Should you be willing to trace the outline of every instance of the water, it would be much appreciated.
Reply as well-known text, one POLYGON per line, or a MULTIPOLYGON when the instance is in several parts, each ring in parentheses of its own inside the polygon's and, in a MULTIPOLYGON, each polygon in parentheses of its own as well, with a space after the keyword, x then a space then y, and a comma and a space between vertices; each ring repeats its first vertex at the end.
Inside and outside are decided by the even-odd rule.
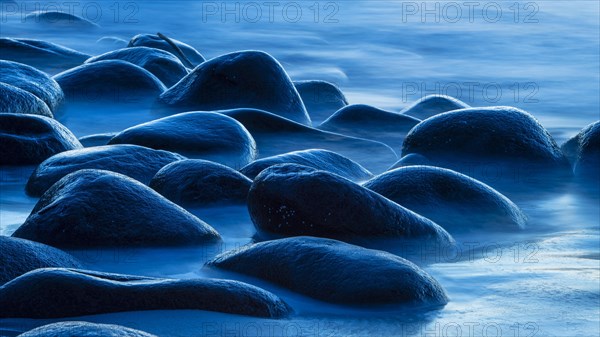
MULTIPOLYGON (((561 143, 586 125, 599 119, 600 66, 599 5, 597 1, 476 2, 472 14, 466 2, 403 2, 399 1, 279 2, 271 15, 267 4, 260 2, 237 2, 163 1, 127 2, 104 1, 71 3, 75 12, 104 26, 97 32, 40 29, 21 19, 21 14, 36 9, 51 9, 46 2, 22 1, 15 14, 2 4, 0 36, 42 38, 94 55, 110 49, 94 41, 103 36, 114 36, 129 40, 134 34, 161 32, 195 46, 208 59, 234 50, 261 49, 276 57, 294 80, 321 79, 339 84, 351 103, 366 103, 397 112, 423 95, 434 93, 450 94, 473 106, 510 105, 530 111, 561 143), (421 17, 425 9, 434 9, 438 10, 421 17), (295 13, 299 7, 303 13, 298 19, 295 13), (96 20, 95 10, 101 11, 96 20)), ((461 249, 457 252, 424 252, 427 262, 417 261, 447 289, 451 302, 441 310, 418 312, 395 310, 358 310, 322 303, 255 280, 249 280, 277 293, 294 307, 296 313, 288 319, 277 321, 193 311, 119 313, 76 318, 82 320, 121 324, 164 336, 236 335, 243 336, 409 336, 596 336, 600 334, 600 212, 597 193, 581 193, 580 187, 574 186, 553 194, 526 193, 515 201, 529 217, 528 228, 519 234, 454 236, 461 249)), ((225 239, 222 245, 201 248, 93 250, 73 252, 91 269, 124 273, 187 278, 212 276, 241 277, 203 269, 202 263, 217 253, 252 241, 255 231, 243 206, 193 211, 217 229, 225 239)), ((154 118, 145 106, 127 110, 95 106, 57 117, 78 136, 115 131, 154 118)), ((24 195, 23 188, 32 168, 3 169, 0 184, 0 235, 10 235, 25 219, 37 200, 24 195)), ((0 331, 23 331, 51 320, 0 320, 0 331)), ((52 2, 67 11, 68 3, 52 2)))

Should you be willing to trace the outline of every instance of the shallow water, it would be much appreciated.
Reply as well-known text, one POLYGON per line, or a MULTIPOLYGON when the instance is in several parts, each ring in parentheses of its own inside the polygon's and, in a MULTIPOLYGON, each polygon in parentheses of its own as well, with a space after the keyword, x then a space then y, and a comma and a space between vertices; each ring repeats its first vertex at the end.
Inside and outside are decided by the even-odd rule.
MULTIPOLYGON (((427 93, 450 94, 473 106, 512 105, 531 112, 561 143, 584 126, 599 119, 600 99, 600 11, 598 1, 552 1, 518 2, 518 14, 514 1, 478 2, 472 14, 464 2, 353 1, 337 2, 278 2, 270 16, 268 6, 260 2, 237 2, 161 1, 127 2, 112 1, 74 2, 74 12, 102 25, 99 31, 86 32, 65 28, 50 30, 22 20, 22 14, 34 10, 49 10, 48 2, 19 1, 16 13, 2 2, 0 36, 38 38, 58 43, 94 55, 110 49, 95 42, 101 36, 114 36, 129 40, 134 34, 161 32, 194 46, 207 58, 242 49, 263 49, 277 58, 294 80, 321 79, 339 84, 351 103, 365 103, 396 112, 427 93), (423 9, 437 6, 441 9, 422 18, 423 9), (302 15, 296 21, 296 8, 302 8, 302 15), (224 5, 232 11, 223 18, 224 5), (496 21, 497 7, 503 11, 496 21), (456 3, 462 11, 457 17, 456 3), (256 9, 263 11, 257 20, 256 9)), ((114 313, 76 319, 121 324, 164 336, 409 336, 596 336, 600 334, 600 214, 598 192, 584 193, 581 186, 571 185, 560 191, 547 194, 523 192, 514 200, 530 218, 527 229, 517 234, 475 233, 456 237, 459 251, 425 251, 413 259, 443 284, 451 300, 442 310, 425 311, 380 309, 360 310, 322 303, 255 280, 245 278, 278 294, 295 308, 294 316, 278 321, 194 311, 114 313)), ((241 277, 202 268, 204 262, 219 252, 251 242, 255 230, 244 207, 227 207, 192 211, 214 227, 224 236, 223 244, 203 248, 90 250, 73 252, 91 269, 124 273, 187 278, 212 276, 241 277)), ((155 118, 149 106, 103 107, 96 105, 56 114, 78 137, 96 133, 113 132, 155 118)), ((0 235, 10 235, 25 219, 37 200, 26 196, 23 189, 32 168, 2 169, 0 183, 0 235)), ((13 335, 51 320, 0 319, 0 334, 13 335)), ((52 2, 67 11, 68 2, 52 2)), ((397 247, 381 244, 379 248, 395 251, 397 247)), ((548 187, 559 182, 548 181, 548 187)))

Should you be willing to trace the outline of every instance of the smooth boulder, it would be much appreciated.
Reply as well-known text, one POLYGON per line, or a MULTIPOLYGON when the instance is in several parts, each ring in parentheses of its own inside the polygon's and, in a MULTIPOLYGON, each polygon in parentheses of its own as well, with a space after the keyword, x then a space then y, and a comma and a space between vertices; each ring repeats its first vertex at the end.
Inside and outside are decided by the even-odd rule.
POLYGON ((141 47, 141 46, 154 48, 163 50, 177 56, 185 65, 188 60, 190 62, 192 68, 205 61, 205 59, 194 47, 175 39, 167 38, 168 40, 158 35, 148 34, 140 34, 133 37, 129 42, 128 47, 141 47), (178 48, 181 52, 179 54, 178 48), (173 44, 177 47, 176 49, 173 44))
POLYGON ((291 311, 287 304, 275 295, 260 288, 238 281, 215 279, 166 279, 106 273, 73 269, 50 268, 36 270, 23 275, 0 287, 0 318, 54 318, 80 316, 117 312, 151 310, 202 310, 268 318, 279 318, 287 316, 291 311))
POLYGON ((224 109, 249 108, 261 109, 300 123, 310 125, 310 118, 300 97, 291 80, 279 62, 267 53, 256 51, 241 51, 220 56, 202 63, 179 82, 161 95, 160 100, 165 105, 176 109, 199 110, 211 111, 224 109))
POLYGON ((19 335, 18 337, 65 337, 69 336, 86 337, 158 337, 139 330, 128 328, 123 326, 110 324, 100 324, 78 321, 68 321, 66 322, 61 322, 44 325, 19 335))
POLYGON ((208 161, 190 159, 175 162, 163 167, 150 182, 149 186, 169 200, 177 204, 187 206, 201 206, 219 204, 236 204, 245 203, 252 181, 237 171, 224 165, 208 161))
POLYGON ((353 241, 369 238, 396 239, 424 244, 451 246, 454 242, 452 237, 441 227, 429 220, 393 202, 370 190, 332 173, 294 164, 282 164, 265 169, 255 178, 248 195, 248 208, 252 221, 259 230, 279 236, 314 236, 353 241))
POLYGON ((106 60, 86 64, 70 69, 54 76, 54 78, 59 84, 63 90, 67 101, 82 101, 87 103, 102 100, 107 100, 122 103, 134 103, 142 99, 153 100, 167 89, 158 78, 148 71, 132 63, 120 60, 106 60))
POLYGON ((106 60, 122 60, 132 63, 145 69, 153 74, 167 87, 169 87, 176 83, 188 73, 186 68, 175 55, 160 49, 144 47, 131 47, 112 51, 88 59, 85 63, 91 63, 106 60))
POLYGON ((9 281, 30 271, 40 268, 54 267, 75 268, 81 268, 82 266, 78 260, 69 254, 61 250, 40 243, 22 239, 4 236, 0 235, 0 286, 9 281))
POLYGON ((323 149, 335 152, 357 162, 370 171, 378 173, 386 169, 398 159, 395 152, 388 146, 379 142, 346 136, 316 129, 281 117, 266 111, 251 109, 232 109, 232 110, 219 111, 237 120, 245 126, 256 140, 258 151, 260 157, 268 157, 296 151, 311 149, 323 149))
POLYGON ((252 136, 241 123, 232 118, 222 114, 211 112, 187 112, 159 119, 131 127, 117 134, 110 140, 108 144, 134 144, 156 149, 166 150, 176 152, 191 158, 210 160, 236 168, 242 167, 256 158, 256 144, 252 136))
POLYGON ((0 82, 0 112, 5 112, 19 114, 26 114, 39 115, 53 118, 53 115, 49 107, 43 101, 33 94, 29 92, 14 86, 0 82))
POLYGON ((444 290, 436 280, 411 262, 392 254, 376 250, 367 249, 334 240, 310 237, 295 237, 252 244, 221 254, 207 264, 209 266, 244 274, 263 279, 305 295, 329 302, 354 305, 381 305, 385 304, 421 306, 441 306, 449 302, 444 290))
POLYGON ((395 148, 400 148, 406 135, 420 120, 409 116, 380 109, 372 106, 361 104, 356 104, 344 107, 337 111, 318 127, 320 129, 361 138, 370 139, 382 142, 395 148))
POLYGON ((307 81, 295 81, 294 84, 308 112, 313 123, 320 123, 326 119, 336 111, 349 104, 342 91, 334 84, 329 82, 318 80, 309 80, 307 81))
POLYGON ((308 149, 310 150, 297 151, 270 157, 259 159, 242 168, 240 172, 251 179, 253 179, 261 172, 265 169, 274 165, 290 163, 291 164, 297 164, 337 174, 348 179, 355 181, 363 181, 371 178, 372 174, 356 162, 341 155, 331 151, 319 149, 308 149))
POLYGON ((562 147, 563 152, 572 160, 574 173, 579 178, 589 179, 596 182, 600 181, 600 120, 587 126, 583 129, 575 136, 567 141, 562 147))
POLYGON ((428 118, 445 112, 460 109, 470 108, 469 105, 457 99, 450 96, 434 94, 425 96, 412 103, 412 104, 401 111, 400 113, 414 117, 421 120, 424 120, 428 118))
POLYGON ((59 180, 68 174, 83 169, 98 169, 111 171, 123 174, 135 179, 145 184, 149 183, 153 176, 163 167, 172 162, 187 158, 167 151, 156 150, 134 145, 114 145, 112 146, 101 146, 75 150, 63 152, 49 158, 40 164, 31 175, 26 186, 26 192, 32 196, 39 196, 59 180))
POLYGON ((508 185, 541 184, 547 185, 547 178, 557 176, 563 180, 571 175, 569 163, 548 131, 530 114, 516 107, 498 107, 473 108, 457 110, 437 115, 421 122, 410 131, 403 144, 402 156, 415 153, 425 156, 433 165, 452 169, 476 178, 487 183, 508 183, 508 185))
POLYGON ((4 61, 0 60, 0 81, 22 89, 31 93, 43 101, 49 107, 51 111, 55 111, 58 106, 64 97, 62 90, 56 81, 45 73, 33 67, 20 63, 9 61, 4 61))
POLYGON ((59 45, 53 43, 40 40, 30 39, 19 39, 0 37, 0 59, 23 63, 34 67, 45 72, 53 74, 82 64, 90 55, 59 45))
POLYGON ((14 232, 13 236, 62 247, 143 246, 167 246, 201 244, 220 240, 219 234, 209 225, 141 183, 124 175, 108 171, 87 169, 74 172, 61 179, 43 194, 24 223, 14 232))
POLYGON ((73 134, 65 127, 54 119, 42 116, 26 114, 0 113, 0 165, 37 165, 53 155, 66 151, 83 148, 81 144, 73 134))
POLYGON ((489 186, 465 175, 446 169, 428 166, 409 166, 383 173, 366 182, 363 186, 407 208, 432 220, 451 233, 475 230, 496 231, 513 231, 523 229, 526 223, 526 217, 519 207, 506 197, 489 186))

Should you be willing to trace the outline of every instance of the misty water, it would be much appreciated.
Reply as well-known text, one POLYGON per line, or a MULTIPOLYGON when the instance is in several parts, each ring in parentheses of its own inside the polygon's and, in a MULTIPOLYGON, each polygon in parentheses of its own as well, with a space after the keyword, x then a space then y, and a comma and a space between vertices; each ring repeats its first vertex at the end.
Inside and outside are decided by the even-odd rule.
MULTIPOLYGON (((56 10, 43 2, 19 0, 16 12, 2 1, 1 37, 34 38, 54 42, 95 56, 118 47, 95 43, 100 37, 111 36, 127 40, 136 34, 160 32, 194 46, 208 59, 233 51, 255 49, 268 52, 280 62, 293 80, 323 79, 339 85, 350 103, 365 103, 396 112, 426 94, 449 94, 473 106, 511 105, 532 113, 560 144, 600 117, 600 10, 598 1, 471 2, 347 1, 271 2, 132 1, 53 2, 52 5, 99 23, 100 30, 82 31, 66 27, 47 29, 22 19, 26 13, 36 10, 56 10)), ((598 193, 573 184, 547 194, 527 189, 509 196, 527 213, 528 225, 522 232, 454 234, 459 249, 451 251, 435 250, 413 252, 413 260, 439 281, 446 290, 451 301, 442 309, 421 311, 404 308, 352 308, 323 303, 254 279, 203 268, 203 263, 220 252, 251 242, 256 232, 245 207, 226 207, 190 210, 222 233, 222 244, 196 248, 72 250, 92 270, 177 278, 214 277, 234 278, 264 287, 282 297, 296 312, 284 320, 269 320, 200 311, 156 311, 95 315, 73 319, 125 325, 162 336, 487 336, 598 336, 600 332, 600 212, 598 193)), ((78 136, 115 131, 156 118, 149 106, 103 107, 93 105, 57 114, 57 118, 78 136)), ((26 195, 23 188, 34 167, 2 168, 0 187, 0 234, 9 235, 24 221, 38 199, 26 195)), ((0 319, 0 333, 9 336, 55 320, 0 319)), ((393 245, 373 243, 374 247, 398 253, 393 245)), ((548 180, 548 188, 562 183, 548 180)))

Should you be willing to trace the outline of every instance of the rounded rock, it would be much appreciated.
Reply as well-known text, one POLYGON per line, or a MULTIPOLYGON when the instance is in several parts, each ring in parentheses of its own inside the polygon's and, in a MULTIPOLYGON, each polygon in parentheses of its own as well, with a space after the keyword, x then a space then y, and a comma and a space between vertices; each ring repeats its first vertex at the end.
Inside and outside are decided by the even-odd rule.
POLYGON ((577 177, 591 180, 596 182, 600 181, 600 120, 587 126, 578 134, 563 145, 563 150, 571 148, 571 151, 564 151, 571 153, 571 156, 574 160, 574 172, 577 177))
POLYGON ((156 48, 140 47, 130 47, 111 51, 101 55, 90 58, 84 63, 90 63, 107 60, 121 60, 129 62, 145 69, 156 76, 167 88, 176 83, 188 73, 187 69, 176 56, 168 52, 156 48))
POLYGON ((79 66, 56 75, 54 77, 64 91, 66 100, 78 100, 86 102, 101 99, 105 99, 119 101, 133 101, 139 99, 146 99, 153 100, 167 89, 158 78, 148 71, 132 63, 120 60, 106 60, 86 64, 79 66))
POLYGON ((14 86, 0 82, 0 112, 5 112, 19 114, 26 114, 39 115, 52 118, 54 117, 49 107, 43 101, 33 94, 14 86))
POLYGON ((367 188, 407 208, 432 220, 451 233, 475 230, 498 231, 507 231, 524 229, 526 217, 519 207, 506 197, 487 185, 465 175, 446 169, 428 166, 409 166, 390 171, 377 176, 362 185, 367 188))
POLYGON ((149 185, 153 189, 174 203, 187 206, 201 206, 219 204, 228 204, 245 203, 252 181, 237 171, 221 164, 203 160, 182 160, 170 164, 162 168, 154 177, 149 185))
POLYGON ((434 95, 428 95, 423 97, 401 111, 401 113, 414 117, 421 120, 424 120, 430 117, 449 111, 460 109, 470 108, 469 105, 459 100, 449 96, 436 94, 434 95))
POLYGON ((310 118, 300 97, 291 80, 279 62, 267 53, 256 51, 242 51, 216 57, 201 64, 179 82, 161 95, 160 101, 167 106, 180 109, 209 111, 225 109, 246 108, 262 109, 291 120, 304 124, 310 125, 310 118))
POLYGON ((53 155, 66 151, 83 148, 75 136, 65 127, 55 120, 47 117, 34 115, 24 114, 0 113, 0 165, 37 165, 53 155))
POLYGON ((410 304, 413 308, 417 306, 441 306, 446 304, 448 299, 441 285, 433 278, 414 264, 402 258, 382 251, 367 249, 334 240, 310 237, 298 237, 257 243, 224 253, 209 262, 208 266, 240 273, 263 279, 305 295, 325 301, 344 304, 359 305, 410 304))
POLYGON ((311 80, 307 81, 296 81, 294 84, 308 112, 313 123, 320 123, 326 119, 336 111, 348 105, 348 101, 340 89, 334 84, 329 82, 318 80, 311 80))
POLYGON ((135 246, 161 246, 190 245, 218 241, 221 236, 210 226, 141 183, 121 174, 107 171, 86 169, 77 171, 66 176, 60 180, 44 193, 24 223, 13 233, 14 237, 23 238, 55 246, 72 247, 135 246))
POLYGON ((193 67, 205 61, 205 58, 195 49, 191 46, 175 39, 169 39, 182 51, 184 55, 180 55, 176 49, 167 41, 157 35, 147 34, 140 34, 133 37, 129 42, 128 47, 141 47, 141 46, 154 48, 163 50, 175 55, 183 62, 189 61, 193 67))
POLYGON ((40 268, 54 267, 75 268, 80 268, 82 267, 79 261, 69 254, 61 250, 40 243, 22 239, 9 237, 0 235, 0 286, 9 281, 30 271, 40 268))
POLYGON ((397 239, 413 242, 451 246, 454 242, 452 237, 441 227, 429 220, 389 200, 374 192, 337 175, 307 167, 293 164, 284 164, 270 167, 263 171, 255 178, 248 195, 248 207, 251 218, 257 229, 277 235, 286 236, 301 236, 305 235, 332 238, 344 240, 354 240, 369 237, 374 238, 397 239))
POLYGON ((238 281, 215 279, 166 279, 98 272, 85 270, 54 268, 46 268, 33 271, 23 275, 0 287, 0 318, 58 318, 130 311, 155 310, 202 310, 268 318, 281 318, 290 314, 291 310, 279 297, 260 288, 238 281))
POLYGON ((440 114, 423 121, 410 131, 403 144, 402 156, 415 153, 425 156, 434 165, 448 168, 465 173, 485 182, 497 178, 501 181, 512 183, 517 179, 527 179, 526 183, 538 183, 538 179, 553 175, 570 176, 569 163, 554 140, 544 127, 530 114, 522 110, 510 107, 488 107, 463 109, 440 114), (498 171, 499 175, 492 175, 488 172, 490 168, 498 171))
POLYGON ((30 39, 16 39, 0 37, 0 59, 8 60, 29 65, 48 73, 56 73, 82 64, 82 63, 91 56, 66 47, 45 41, 30 39))
POLYGON ((164 166, 175 161, 187 159, 177 154, 165 151, 156 150, 134 145, 115 145, 113 146, 101 146, 75 150, 63 152, 49 158, 40 164, 34 171, 27 182, 26 191, 30 196, 40 196, 55 183, 68 174, 83 169, 101 169, 123 174, 135 179, 145 184, 149 183, 153 176, 164 166))
POLYGON ((311 150, 297 151, 270 157, 259 159, 242 168, 240 172, 251 179, 253 179, 261 172, 265 169, 274 165, 283 164, 297 164, 337 174, 345 178, 355 181, 363 181, 371 178, 373 175, 359 164, 341 155, 331 151, 319 149, 309 149, 311 150))
POLYGON ((344 107, 337 111, 320 125, 319 129, 325 130, 351 136, 379 141, 389 145, 395 148, 400 148, 406 135, 421 120, 405 115, 387 111, 372 106, 361 104, 356 104, 344 107))
POLYGON ((44 73, 30 66, 16 62, 0 60, 0 81, 10 85, 14 86, 31 93, 43 101, 49 107, 51 111, 55 111, 58 106, 64 97, 62 90, 56 81, 44 73))
POLYGON ((191 158, 210 160, 236 168, 242 167, 255 159, 256 155, 256 143, 250 134, 243 125, 234 119, 222 114, 211 112, 187 112, 166 117, 131 127, 117 134, 110 140, 109 144, 134 144, 156 149, 166 150, 176 152, 191 158))
POLYGON ((388 146, 379 142, 346 136, 316 129, 287 119, 265 111, 253 109, 234 109, 219 111, 237 120, 245 126, 256 140, 259 154, 263 157, 273 156, 295 151, 311 149, 323 149, 335 152, 357 162, 371 172, 382 172, 398 159, 394 151, 388 146))

